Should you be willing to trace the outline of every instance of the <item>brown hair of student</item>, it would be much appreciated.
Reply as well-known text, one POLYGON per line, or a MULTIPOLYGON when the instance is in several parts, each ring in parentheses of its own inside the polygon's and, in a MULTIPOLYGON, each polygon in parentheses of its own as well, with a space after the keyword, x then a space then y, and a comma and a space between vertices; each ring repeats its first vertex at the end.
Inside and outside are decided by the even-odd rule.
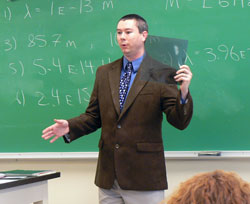
POLYGON ((246 182, 234 172, 228 172, 221 170, 217 170, 212 172, 198 174, 193 177, 182 183, 179 187, 169 198, 162 202, 162 204, 250 204, 250 184, 246 182))

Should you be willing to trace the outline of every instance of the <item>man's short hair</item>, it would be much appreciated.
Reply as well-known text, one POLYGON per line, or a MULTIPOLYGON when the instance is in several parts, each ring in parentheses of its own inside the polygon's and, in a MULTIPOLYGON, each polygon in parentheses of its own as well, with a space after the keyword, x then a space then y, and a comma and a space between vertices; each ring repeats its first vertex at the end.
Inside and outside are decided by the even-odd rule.
POLYGON ((139 33, 143 33, 141 32, 146 31, 148 32, 148 25, 145 19, 142 17, 136 14, 130 14, 126 15, 121 18, 120 17, 119 23, 121 20, 126 21, 124 20, 129 20, 133 19, 136 20, 138 29, 139 29, 139 33))

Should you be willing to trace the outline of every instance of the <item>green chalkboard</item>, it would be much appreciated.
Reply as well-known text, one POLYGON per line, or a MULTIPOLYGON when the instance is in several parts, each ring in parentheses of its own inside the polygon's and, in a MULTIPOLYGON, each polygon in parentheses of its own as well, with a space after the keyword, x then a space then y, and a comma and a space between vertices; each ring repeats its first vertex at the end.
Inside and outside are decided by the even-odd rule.
POLYGON ((0 5, 0 131, 0 152, 93 152, 98 151, 97 145, 100 135, 100 130, 69 145, 60 140, 53 144, 41 139, 41 130, 53 123, 53 119, 67 119, 84 112, 89 100, 95 77, 95 72, 98 66, 108 63, 123 56, 116 42, 116 25, 119 18, 127 13, 137 13, 145 18, 148 22, 150 35, 189 40, 186 62, 191 68, 193 72, 193 79, 190 87, 194 102, 194 112, 193 119, 189 127, 183 131, 176 130, 164 121, 163 130, 166 151, 237 150, 250 150, 250 125, 249 121, 250 111, 249 105, 250 47, 249 39, 250 29, 250 1, 236 0, 157 0, 151 1, 137 0, 10 0, 1 0, 0 5))

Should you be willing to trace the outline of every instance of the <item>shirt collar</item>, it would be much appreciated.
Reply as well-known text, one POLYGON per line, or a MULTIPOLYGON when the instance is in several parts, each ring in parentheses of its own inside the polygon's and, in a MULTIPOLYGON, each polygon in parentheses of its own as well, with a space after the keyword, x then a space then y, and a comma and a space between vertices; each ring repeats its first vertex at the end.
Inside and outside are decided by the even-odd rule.
MULTIPOLYGON (((145 54, 140 57, 132 61, 133 68, 133 72, 136 73, 138 70, 143 59, 145 55, 145 54)), ((123 66, 122 68, 124 72, 126 66, 129 61, 124 55, 123 60, 123 66)))

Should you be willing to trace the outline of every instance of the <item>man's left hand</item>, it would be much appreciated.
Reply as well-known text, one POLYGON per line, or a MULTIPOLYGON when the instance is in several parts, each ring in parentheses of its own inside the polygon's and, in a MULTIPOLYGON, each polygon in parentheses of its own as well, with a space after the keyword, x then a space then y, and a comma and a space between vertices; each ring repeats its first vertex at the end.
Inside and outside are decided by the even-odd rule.
POLYGON ((192 73, 189 67, 190 66, 184 65, 180 66, 180 69, 176 72, 176 76, 174 78, 176 81, 180 83, 180 87, 182 99, 186 99, 189 89, 189 86, 191 82, 192 77, 192 73))

